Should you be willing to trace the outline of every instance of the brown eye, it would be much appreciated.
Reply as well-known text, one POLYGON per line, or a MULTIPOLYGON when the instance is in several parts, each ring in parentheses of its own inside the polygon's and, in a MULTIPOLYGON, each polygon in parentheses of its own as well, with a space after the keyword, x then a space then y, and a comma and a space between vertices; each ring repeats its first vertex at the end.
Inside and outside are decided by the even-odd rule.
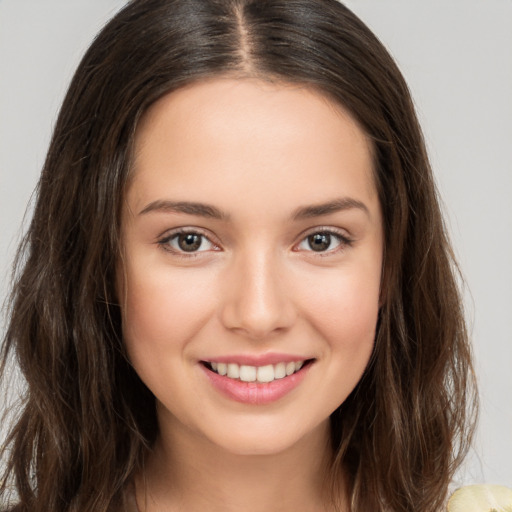
POLYGON ((180 249, 186 252, 193 252, 198 250, 201 246, 203 242, 203 236, 198 234, 192 233, 187 233, 178 235, 177 240, 178 245, 180 249))
POLYGON ((335 254, 340 250, 352 246, 352 240, 343 234, 333 230, 321 230, 313 232, 303 238, 300 243, 296 246, 296 250, 313 253, 325 253, 325 255, 335 254))
POLYGON ((194 253, 200 253, 219 249, 215 246, 208 237, 198 232, 192 231, 185 231, 172 234, 158 241, 158 244, 167 251, 172 253, 184 255, 194 253))
POLYGON ((331 245, 331 235, 328 233, 315 233, 307 237, 307 242, 310 249, 316 252, 320 252, 325 251, 329 249, 331 245))

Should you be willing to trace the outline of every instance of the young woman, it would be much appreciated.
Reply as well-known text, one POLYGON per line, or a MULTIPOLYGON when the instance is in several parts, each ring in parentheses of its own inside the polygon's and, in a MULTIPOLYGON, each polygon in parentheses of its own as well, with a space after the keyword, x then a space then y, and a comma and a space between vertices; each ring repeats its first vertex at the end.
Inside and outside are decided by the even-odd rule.
POLYGON ((80 63, 63 105, 41 177, 33 220, 21 248, 3 357, 16 356, 27 383, 26 396, 3 453, 7 468, 0 485, 2 500, 16 511, 263 511, 437 511, 444 506, 448 484, 471 439, 473 402, 471 360, 454 267, 421 134, 406 84, 388 53, 362 22, 335 0, 133 0, 104 28, 80 63))

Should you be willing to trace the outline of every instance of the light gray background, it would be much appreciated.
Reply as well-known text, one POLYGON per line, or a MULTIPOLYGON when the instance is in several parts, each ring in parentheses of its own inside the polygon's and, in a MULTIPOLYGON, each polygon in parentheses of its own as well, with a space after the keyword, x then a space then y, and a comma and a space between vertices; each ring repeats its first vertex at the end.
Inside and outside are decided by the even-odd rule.
MULTIPOLYGON (((347 4, 372 28, 394 55, 411 87, 423 126, 457 254, 469 288, 466 299, 471 324, 482 403, 480 426, 475 447, 458 479, 459 483, 486 482, 512 486, 512 0, 348 0, 347 4)), ((19 237, 24 211, 40 171, 56 114, 72 74, 84 50, 107 19, 124 4, 124 0, 0 0, 0 301, 7 293, 9 269, 19 237)))

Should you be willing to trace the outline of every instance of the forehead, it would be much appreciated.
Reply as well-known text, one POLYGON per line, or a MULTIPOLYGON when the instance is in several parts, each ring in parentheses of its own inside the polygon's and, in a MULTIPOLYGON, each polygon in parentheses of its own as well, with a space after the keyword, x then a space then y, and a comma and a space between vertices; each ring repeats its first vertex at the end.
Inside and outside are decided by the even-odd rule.
POLYGON ((271 83, 253 79, 224 79, 209 80, 184 87, 161 98, 143 116, 136 133, 133 174, 129 195, 138 203, 171 188, 173 196, 189 196, 202 190, 212 198, 233 200, 233 192, 255 196, 259 190, 269 203, 277 201, 284 204, 307 195, 307 203, 323 201, 330 188, 333 196, 344 194, 343 187, 367 198, 375 196, 371 143, 357 123, 344 109, 313 89, 299 85, 271 83))

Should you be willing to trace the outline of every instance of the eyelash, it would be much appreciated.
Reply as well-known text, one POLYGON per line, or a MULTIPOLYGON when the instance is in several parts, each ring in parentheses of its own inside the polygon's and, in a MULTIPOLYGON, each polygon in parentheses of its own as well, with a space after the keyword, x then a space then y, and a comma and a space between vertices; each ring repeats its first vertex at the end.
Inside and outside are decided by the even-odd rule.
POLYGON ((319 257, 326 257, 340 252, 353 245, 354 240, 347 236, 345 233, 331 227, 317 227, 303 235, 300 241, 296 246, 307 243, 308 238, 314 235, 327 235, 330 237, 335 238, 338 242, 338 246, 333 249, 325 251, 314 251, 310 246, 310 250, 306 251, 311 253, 319 257))
POLYGON ((196 235, 201 237, 201 246, 206 239, 213 246, 217 248, 213 250, 219 250, 218 246, 207 235, 196 228, 182 228, 172 232, 157 240, 157 244, 165 251, 179 257, 188 258, 192 258, 200 256, 202 253, 208 251, 191 251, 189 252, 176 249, 170 246, 170 242, 182 235, 196 235))
MULTIPOLYGON (((214 251, 219 251, 220 249, 217 244, 210 239, 210 237, 196 228, 182 228, 166 235, 157 241, 158 246, 163 250, 179 257, 188 258, 192 258, 200 256, 203 252, 209 252, 209 250, 197 251, 192 251, 188 252, 170 247, 170 242, 176 239, 181 235, 195 235, 201 237, 201 246, 205 240, 215 247, 214 251)), ((312 249, 305 251, 319 257, 325 257, 342 251, 352 246, 353 240, 343 233, 331 227, 318 227, 302 235, 300 242, 294 246, 294 252, 300 252, 300 250, 295 248, 307 242, 308 238, 314 235, 327 235, 338 240, 338 246, 333 249, 322 251, 315 251, 312 249)))

